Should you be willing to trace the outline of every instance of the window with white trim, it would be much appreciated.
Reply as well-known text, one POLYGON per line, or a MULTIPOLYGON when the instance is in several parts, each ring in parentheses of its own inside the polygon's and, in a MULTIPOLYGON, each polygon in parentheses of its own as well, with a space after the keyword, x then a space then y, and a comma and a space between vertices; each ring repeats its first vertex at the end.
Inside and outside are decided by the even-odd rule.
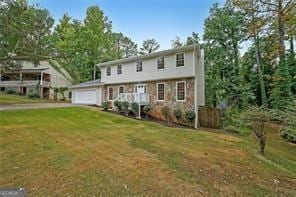
POLYGON ((111 75, 111 67, 107 67, 106 71, 106 75, 109 76, 111 75))
POLYGON ((185 101, 186 95, 186 88, 185 90, 186 86, 186 84, 183 80, 182 82, 177 82, 176 85, 176 100, 179 101, 185 101))
POLYGON ((160 69, 164 69, 164 56, 160 57, 157 59, 157 68, 160 69))
POLYGON ((142 64, 142 60, 140 60, 136 62, 136 70, 137 72, 141 72, 143 69, 142 64))
POLYGON ((164 101, 165 95, 165 84, 163 83, 158 83, 157 86, 157 100, 160 101, 164 101))
POLYGON ((180 54, 176 54, 176 67, 180 67, 184 66, 184 53, 178 53, 180 54))
POLYGON ((113 100, 113 87, 108 87, 108 100, 111 101, 113 100))
POLYGON ((118 89, 118 95, 121 95, 119 94, 124 93, 124 86, 119 86, 118 89))
POLYGON ((118 75, 122 74, 122 65, 117 65, 117 73, 118 75))

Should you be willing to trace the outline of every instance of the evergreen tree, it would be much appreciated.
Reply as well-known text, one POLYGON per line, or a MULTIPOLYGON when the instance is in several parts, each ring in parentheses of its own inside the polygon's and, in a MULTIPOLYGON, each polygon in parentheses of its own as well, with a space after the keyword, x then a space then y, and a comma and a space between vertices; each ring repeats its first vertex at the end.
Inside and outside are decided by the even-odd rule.
POLYGON ((152 53, 158 50, 160 47, 159 43, 154 39, 148 39, 144 41, 143 42, 142 47, 140 49, 140 54, 147 54, 152 53))

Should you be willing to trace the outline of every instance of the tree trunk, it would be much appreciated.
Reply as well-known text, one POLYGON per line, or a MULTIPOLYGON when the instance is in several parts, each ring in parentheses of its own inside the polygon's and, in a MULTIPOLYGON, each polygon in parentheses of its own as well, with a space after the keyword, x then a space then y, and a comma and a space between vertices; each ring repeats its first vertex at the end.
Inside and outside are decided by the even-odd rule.
POLYGON ((284 0, 279 0, 278 3, 278 25, 279 41, 279 52, 280 60, 284 60, 285 56, 285 46, 284 41, 285 31, 284 18, 283 1, 284 0))
POLYGON ((290 38, 290 53, 293 54, 294 54, 294 44, 293 35, 291 35, 290 38))

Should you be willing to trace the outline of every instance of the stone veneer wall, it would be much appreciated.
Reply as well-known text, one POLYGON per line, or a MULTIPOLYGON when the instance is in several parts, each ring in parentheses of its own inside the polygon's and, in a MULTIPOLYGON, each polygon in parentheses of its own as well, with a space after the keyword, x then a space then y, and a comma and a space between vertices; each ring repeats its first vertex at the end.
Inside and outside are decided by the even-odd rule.
MULTIPOLYGON (((172 115, 171 120, 175 122, 176 121, 173 115, 173 111, 178 108, 182 110, 184 115, 186 111, 190 110, 194 110, 194 78, 188 78, 184 79, 160 80, 158 81, 144 82, 140 84, 146 84, 147 89, 147 93, 149 94, 150 105, 152 109, 149 114, 154 117, 160 119, 165 120, 161 113, 161 108, 166 105, 171 109, 172 115), (186 81, 186 101, 176 101, 176 82, 180 81, 186 81), (157 101, 157 83, 165 83, 165 101, 157 101)), ((104 97, 103 95, 104 101, 108 100, 108 87, 113 87, 113 97, 116 98, 118 97, 118 86, 124 86, 124 93, 134 93, 134 85, 141 83, 127 83, 129 84, 124 84, 108 85, 104 86, 103 91, 104 97)))

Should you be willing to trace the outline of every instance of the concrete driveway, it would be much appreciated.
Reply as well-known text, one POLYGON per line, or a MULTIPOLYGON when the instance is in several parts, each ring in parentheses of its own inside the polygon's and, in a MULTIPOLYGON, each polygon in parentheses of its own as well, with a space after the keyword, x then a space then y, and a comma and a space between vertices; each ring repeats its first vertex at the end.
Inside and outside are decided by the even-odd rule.
POLYGON ((18 104, 4 105, 0 105, 0 111, 9 110, 29 109, 34 109, 49 108, 53 108, 68 107, 77 106, 70 103, 32 103, 30 104, 18 104))

